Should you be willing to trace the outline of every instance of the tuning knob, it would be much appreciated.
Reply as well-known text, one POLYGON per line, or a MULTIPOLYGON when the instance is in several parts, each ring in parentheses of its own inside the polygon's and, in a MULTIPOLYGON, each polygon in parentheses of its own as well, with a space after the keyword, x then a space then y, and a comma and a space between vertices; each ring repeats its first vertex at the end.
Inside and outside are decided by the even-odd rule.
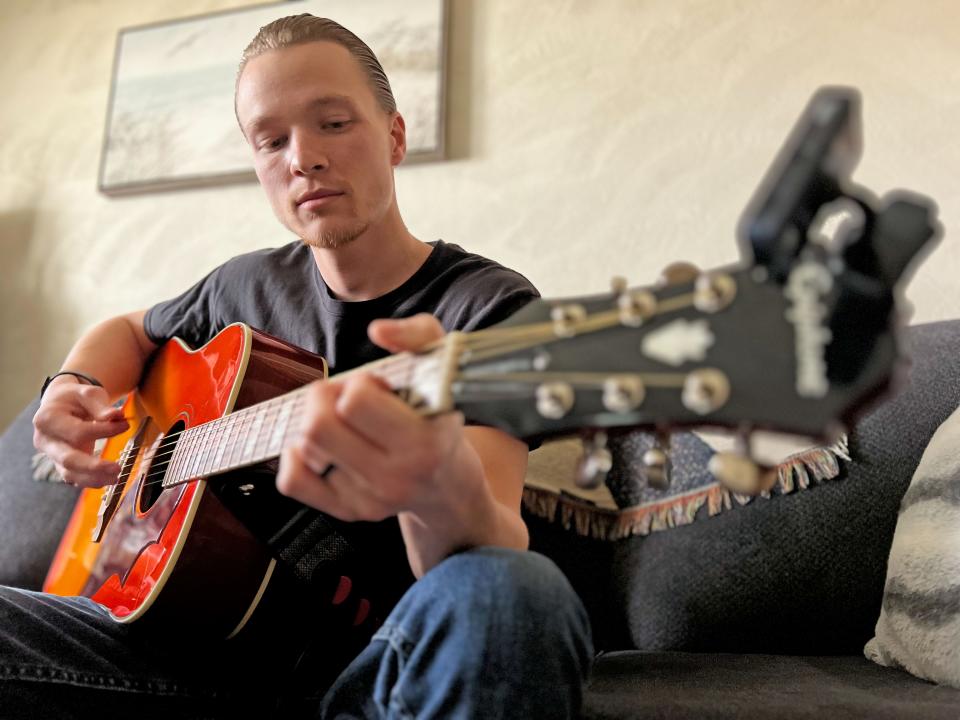
POLYGON ((575 393, 572 386, 568 383, 559 382, 543 383, 536 390, 536 408, 541 416, 551 419, 558 419, 564 417, 572 408, 575 402, 575 393))
POLYGON ((737 290, 736 282, 731 275, 724 273, 704 273, 696 278, 694 290, 694 306, 703 313, 715 313, 728 307, 735 298, 737 290))
POLYGON ((775 468, 762 467, 745 455, 735 452, 718 452, 712 456, 708 464, 708 468, 712 475, 726 488, 735 493, 746 495, 757 495, 771 489, 776 479, 777 472, 775 468))
POLYGON ((669 264, 662 270, 657 280, 658 284, 662 286, 691 283, 700 275, 700 270, 694 265, 688 262, 681 261, 669 264))
POLYGON ((612 276, 610 283, 611 291, 614 296, 619 296, 628 290, 628 282, 626 278, 621 276, 612 276))
POLYGON ((598 432, 584 442, 584 453, 579 465, 575 480, 578 486, 585 489, 595 489, 603 483, 612 466, 612 455, 606 446, 607 440, 606 433, 598 432))
POLYGON ((670 486, 672 475, 672 464, 669 452, 669 435, 657 433, 654 446, 646 451, 641 458, 644 475, 649 486, 659 490, 665 490, 670 486))
POLYGON ((578 324, 582 323, 587 317, 587 312, 584 306, 576 303, 570 303, 554 306, 551 310, 551 318, 555 335, 559 337, 571 337, 577 334, 578 324))

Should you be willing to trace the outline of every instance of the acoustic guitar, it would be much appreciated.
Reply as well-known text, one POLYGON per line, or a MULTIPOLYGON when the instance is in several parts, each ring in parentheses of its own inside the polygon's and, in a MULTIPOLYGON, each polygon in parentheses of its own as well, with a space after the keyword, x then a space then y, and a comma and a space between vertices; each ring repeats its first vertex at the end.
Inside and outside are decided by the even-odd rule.
MULTIPOLYGON (((690 427, 724 428, 745 437, 758 428, 825 440, 848 428, 863 408, 890 388, 903 365, 898 344, 898 289, 909 264, 938 233, 934 204, 924 198, 902 194, 878 200, 848 180, 859 155, 859 95, 848 88, 824 88, 815 95, 740 223, 742 263, 644 288, 630 288, 618 280, 608 292, 577 298, 535 301, 501 325, 471 333, 452 333, 423 352, 394 355, 357 369, 382 376, 411 406, 426 414, 461 410, 469 421, 495 426, 524 439, 583 433, 591 447, 584 468, 584 482, 599 481, 610 462, 601 437, 631 427, 661 432, 690 427)), ((174 339, 158 350, 140 384, 123 405, 131 429, 107 441, 103 454, 123 468, 117 485, 83 491, 44 585, 48 592, 92 597, 123 624, 143 619, 192 625, 219 636, 233 636, 248 623, 273 575, 277 560, 208 486, 216 478, 240 477, 231 492, 256 499, 258 489, 234 471, 268 462, 299 437, 305 384, 326 377, 323 359, 238 323, 195 350, 174 339)), ((762 470, 746 456, 722 452, 711 468, 723 483, 743 491, 762 487, 762 470)))

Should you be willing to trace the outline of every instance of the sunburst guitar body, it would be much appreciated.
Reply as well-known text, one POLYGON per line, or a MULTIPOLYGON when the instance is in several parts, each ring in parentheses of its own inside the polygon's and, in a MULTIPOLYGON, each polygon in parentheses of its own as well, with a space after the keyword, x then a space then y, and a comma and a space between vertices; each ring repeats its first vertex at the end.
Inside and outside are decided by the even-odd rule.
MULTIPOLYGON (((176 441, 190 428, 206 427, 242 408, 262 402, 326 374, 324 359, 237 324, 228 327, 202 348, 194 350, 178 340, 168 342, 156 354, 138 390, 128 396, 123 408, 131 429, 108 440, 102 455, 118 462, 122 468, 119 485, 83 491, 60 544, 43 588, 54 594, 87 596, 107 607, 115 620, 126 623, 143 619, 201 627, 204 633, 223 637, 237 634, 254 612, 273 574, 275 560, 208 488, 201 467, 180 469, 197 477, 165 489, 161 480, 171 474, 173 449, 188 450, 176 441)), ((208 462, 233 450, 235 456, 252 458, 249 447, 237 444, 245 438, 216 445, 212 436, 206 446, 194 437, 195 450, 210 449, 214 452, 192 452, 196 463, 208 462)))

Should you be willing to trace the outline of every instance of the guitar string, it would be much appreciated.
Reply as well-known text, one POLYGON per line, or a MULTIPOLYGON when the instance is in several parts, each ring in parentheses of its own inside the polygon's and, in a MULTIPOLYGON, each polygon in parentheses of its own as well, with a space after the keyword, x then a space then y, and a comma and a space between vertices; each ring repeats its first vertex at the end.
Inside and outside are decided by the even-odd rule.
MULTIPOLYGON (((557 334, 557 323, 550 321, 502 329, 494 328, 462 334, 461 339, 467 360, 476 362, 508 354, 552 340, 560 341, 566 338, 557 334)), ((155 449, 151 461, 151 470, 145 477, 145 481, 159 473, 152 471, 158 467, 163 468, 159 475, 164 476, 178 444, 179 436, 191 430, 202 443, 204 436, 242 426, 247 417, 260 418, 261 425, 271 419, 269 404, 297 403, 301 399, 303 387, 257 405, 231 414, 166 436, 155 449), (157 457, 165 459, 161 464, 156 464, 157 457), (215 429, 203 430, 218 425, 215 429)), ((425 353, 391 356, 334 376, 340 379, 361 372, 371 372, 389 382, 401 375, 409 377, 416 365, 436 359, 436 354, 445 347, 442 338, 429 346, 425 353), (383 365, 389 366, 376 372, 383 365)), ((596 313, 581 320, 576 320, 568 325, 571 334, 591 333, 621 324, 622 317, 620 309, 596 313)), ((689 293, 659 301, 651 317, 691 306, 694 295, 689 293)), ((486 378, 479 376, 459 378, 472 382, 502 380, 504 375, 486 378)), ((527 377, 513 379, 527 382, 535 382, 537 373, 529 373, 527 377)), ((108 487, 114 487, 125 483, 135 463, 135 457, 126 478, 108 487)), ((228 435, 228 449, 233 450, 240 441, 230 443, 228 435)), ((547 374, 541 374, 540 380, 547 379, 547 374)), ((229 450, 225 449, 221 456, 227 456, 229 450)), ((674 381, 663 381, 672 385, 674 381)), ((410 387, 408 383, 399 387, 410 387)))
MULTIPOLYGON (((269 405, 284 402, 296 402, 305 389, 300 388, 250 407, 239 410, 231 414, 202 423, 165 436, 164 441, 156 450, 160 450, 176 444, 180 435, 187 433, 215 432, 241 423, 250 416, 255 416, 269 405), (204 430, 218 424, 222 425, 215 430, 204 430)), ((398 381, 401 377, 409 378, 413 369, 417 366, 434 359, 432 355, 424 356, 417 355, 402 358, 395 356, 383 360, 399 360, 396 365, 388 370, 374 373, 379 377, 388 381, 398 381)), ((366 370, 369 366, 365 366, 333 376, 330 381, 342 378, 359 370, 366 370)), ((397 389, 403 389, 406 385, 397 382, 397 389)))
MULTIPOLYGON (((621 373, 612 375, 603 373, 567 373, 535 372, 531 373, 513 373, 465 378, 468 382, 488 382, 509 381, 536 384, 561 378, 575 385, 591 387, 602 389, 605 383, 612 378, 636 378, 648 387, 667 388, 682 387, 687 375, 683 373, 621 373)), ((176 452, 175 446, 172 451, 162 454, 154 453, 142 461, 141 465, 149 463, 150 468, 144 477, 143 488, 163 483, 170 464, 176 452)), ((254 441, 251 457, 245 460, 241 457, 227 462, 234 469, 266 461, 280 455, 271 449, 273 441, 269 439, 264 443, 259 440, 254 441)), ((241 430, 226 437, 222 453, 217 445, 217 455, 223 458, 229 458, 237 447, 248 444, 250 439, 240 437, 241 430)), ((209 468, 195 474, 189 474, 170 483, 170 487, 222 472, 226 469, 218 462, 209 468)), ((289 441, 288 435, 294 435, 300 431, 295 425, 303 416, 303 408, 297 408, 290 411, 287 427, 283 431, 282 445, 289 441)), ((261 428, 271 418, 268 414, 262 421, 261 428)), ((199 468, 205 468, 205 461, 200 461, 199 468)))
MULTIPOLYGON (((461 341, 468 353, 479 348, 488 351, 480 357, 486 359, 540 344, 546 340, 563 340, 563 336, 557 337, 555 323, 545 322, 503 329, 492 328, 463 334, 461 341), (524 335, 525 342, 508 342, 516 335, 524 335)), ((372 371, 382 365, 390 365, 387 369, 373 373, 389 381, 403 375, 408 377, 414 366, 435 359, 435 351, 443 348, 442 340, 433 344, 435 349, 423 354, 407 354, 391 356, 339 374, 333 378, 343 378, 362 371, 372 371)), ((570 325, 571 333, 587 333, 613 326, 621 322, 619 310, 597 313, 570 325)), ((203 427, 224 421, 228 418, 235 419, 244 413, 249 414, 257 412, 249 407, 235 413, 165 436, 174 446, 179 435, 188 431, 200 432, 203 427)), ((692 301, 692 293, 661 301, 655 314, 688 306, 692 301)), ((299 389, 252 407, 259 408, 295 395, 304 389, 299 389)), ((474 355, 468 355, 468 359, 474 360, 474 355)))
MULTIPOLYGON (((282 432, 282 442, 286 442, 292 420, 295 424, 301 419, 302 409, 299 405, 302 395, 293 394, 292 403, 286 400, 287 396, 281 396, 259 404, 259 408, 266 408, 265 412, 254 414, 254 422, 259 421, 262 427, 271 421, 276 422, 276 418, 283 414, 287 407, 291 407, 288 413, 285 426, 282 432), (277 400, 283 400, 279 408, 269 406, 278 404, 277 400)), ((156 449, 150 461, 151 469, 143 479, 148 480, 152 477, 161 476, 161 484, 175 453, 178 442, 162 442, 156 449), (168 452, 156 454, 161 449, 173 448, 168 452), (159 458, 163 458, 162 464, 155 461, 159 458)), ((417 364, 421 364, 425 359, 430 360, 431 356, 410 356, 419 362, 405 362, 398 372, 392 373, 396 376, 405 371, 406 383, 400 383, 401 387, 408 387, 412 384, 413 372, 417 364)), ((217 458, 230 457, 233 451, 241 442, 238 432, 232 435, 228 434, 222 451, 217 446, 217 458)), ((271 450, 262 459, 256 450, 261 444, 259 440, 254 440, 254 459, 251 465, 276 456, 271 450)), ((242 426, 247 417, 240 417, 236 423, 223 423, 223 429, 231 430, 235 426, 242 426)), ((197 436, 201 444, 206 440, 202 432, 197 436)), ((270 448, 273 440, 269 439, 265 444, 265 450, 270 448)), ((207 433, 208 437, 214 433, 220 432, 221 428, 207 433)), ((144 482, 144 487, 156 483, 154 482, 144 482)), ((243 444, 249 443, 249 438, 243 438, 243 444)), ((166 437, 174 437, 182 433, 176 433, 166 437)), ((222 471, 218 466, 210 470, 222 471)), ((270 432, 276 432, 273 427, 270 432)), ((204 467, 202 461, 199 467, 204 467)), ((227 417, 236 418, 236 415, 227 417)), ((185 481, 191 480, 188 476, 185 481)))
MULTIPOLYGON (((526 337, 536 334, 550 336, 555 334, 558 322, 552 320, 501 329, 496 327, 469 333, 466 337, 466 344, 472 346, 482 346, 487 343, 494 344, 505 338, 526 337)), ((573 331, 588 331, 614 326, 622 322, 622 314, 620 309, 614 309, 594 313, 583 318, 565 323, 573 331)), ((648 317, 652 317, 692 306, 694 302, 694 294, 687 293, 660 300, 648 317)))
MULTIPOLYGON (((166 467, 173 458, 179 443, 176 438, 188 431, 198 431, 187 440, 202 444, 206 438, 225 429, 238 431, 227 435, 223 456, 227 454, 241 444, 240 433, 243 429, 243 424, 253 416, 249 413, 244 415, 234 414, 223 417, 237 420, 232 423, 224 423, 222 427, 215 430, 207 430, 216 421, 212 421, 165 436, 164 441, 157 445, 149 459, 152 468, 160 466, 166 467), (170 451, 161 453, 161 449, 170 451), (162 459, 161 463, 157 463, 157 459, 162 459)), ((268 411, 261 415, 261 423, 265 423, 277 417, 283 413, 283 408, 275 408, 276 412, 268 411)), ((301 411, 295 407, 289 412, 289 420, 299 420, 301 411)), ((123 481, 103 487, 112 487, 124 484, 130 475, 126 478, 117 478, 123 481)), ((289 404, 294 407, 298 404, 299 397, 295 397, 289 404)), ((284 435, 288 435, 290 424, 284 431, 284 435)), ((249 442, 249 438, 243 438, 242 443, 249 442)), ((267 401, 265 405, 273 401, 267 401)), ((152 472, 145 477, 151 476, 152 472)))
MULTIPOLYGON (((565 324, 566 335, 558 334, 558 324, 552 321, 533 324, 517 328, 491 329, 474 333, 478 335, 485 333, 502 333, 502 335, 482 336, 474 342, 467 336, 468 340, 465 344, 464 360, 471 362, 480 362, 525 349, 551 341, 561 341, 573 336, 597 331, 622 324, 622 312, 618 309, 596 313, 582 320, 578 320, 565 324)), ((656 308, 644 322, 656 316, 693 306, 694 294, 685 294, 659 301, 656 308)))

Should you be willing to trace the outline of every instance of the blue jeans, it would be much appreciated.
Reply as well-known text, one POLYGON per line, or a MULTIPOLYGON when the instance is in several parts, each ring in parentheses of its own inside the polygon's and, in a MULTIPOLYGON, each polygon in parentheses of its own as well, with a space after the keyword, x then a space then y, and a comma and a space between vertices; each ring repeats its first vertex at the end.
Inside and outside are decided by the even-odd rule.
POLYGON ((312 670, 335 653, 318 633, 278 636, 244 647, 243 640, 185 646, 183 638, 148 636, 112 621, 97 604, 82 598, 64 598, 0 587, 0 717, 195 718, 239 717, 406 718, 576 718, 592 654, 589 623, 582 605, 562 574, 550 561, 534 553, 482 547, 447 558, 410 588, 368 644, 330 684, 312 670))

